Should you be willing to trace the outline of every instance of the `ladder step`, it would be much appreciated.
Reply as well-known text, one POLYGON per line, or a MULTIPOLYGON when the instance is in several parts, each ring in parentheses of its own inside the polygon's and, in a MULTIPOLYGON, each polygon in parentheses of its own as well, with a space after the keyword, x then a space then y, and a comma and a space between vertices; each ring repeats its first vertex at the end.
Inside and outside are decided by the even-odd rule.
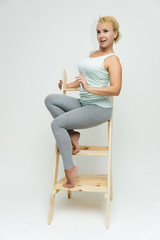
POLYGON ((109 147, 105 147, 91 146, 80 146, 80 151, 77 153, 73 155, 79 155, 94 156, 109 156, 109 147))
POLYGON ((90 150, 81 150, 77 153, 73 155, 82 155, 85 156, 83 155, 88 156, 107 156, 110 154, 106 151, 102 151, 90 150))
MULTIPOLYGON (((108 175, 104 174, 77 174, 75 178, 75 183, 74 187, 69 189, 70 190, 75 191, 79 191, 96 192, 103 192, 107 193, 108 175)), ((55 185, 54 189, 61 190, 68 190, 68 188, 63 187, 63 184, 66 183, 67 180, 66 177, 64 177, 58 181, 55 185)))

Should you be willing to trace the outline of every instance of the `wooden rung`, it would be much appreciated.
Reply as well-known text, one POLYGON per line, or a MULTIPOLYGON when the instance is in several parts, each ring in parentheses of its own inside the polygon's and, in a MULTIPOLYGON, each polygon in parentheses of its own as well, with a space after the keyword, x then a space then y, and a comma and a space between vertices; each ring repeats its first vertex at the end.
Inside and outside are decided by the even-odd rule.
MULTIPOLYGON (((75 178, 75 183, 74 187, 69 189, 70 190, 75 191, 79 191, 96 192, 102 192, 107 193, 108 175, 104 174, 77 174, 75 178)), ((53 188, 63 190, 68 190, 67 188, 63 187, 63 184, 66 183, 67 180, 66 177, 64 177, 58 181, 53 188)))
POLYGON ((80 149, 83 150, 95 150, 104 151, 108 151, 109 149, 109 147, 103 146, 80 146, 80 149))
POLYGON ((81 150, 75 154, 73 155, 78 155, 93 156, 107 156, 110 154, 106 151, 102 151, 90 150, 81 150))
POLYGON ((101 146, 88 146, 84 145, 86 146, 80 146, 80 150, 90 150, 103 151, 108 151, 109 149, 109 147, 101 146))
POLYGON ((94 156, 109 156, 109 147, 105 147, 91 146, 80 146, 80 151, 73 155, 79 155, 94 156))
POLYGON ((63 88, 63 91, 79 91, 81 89, 79 88, 63 88))

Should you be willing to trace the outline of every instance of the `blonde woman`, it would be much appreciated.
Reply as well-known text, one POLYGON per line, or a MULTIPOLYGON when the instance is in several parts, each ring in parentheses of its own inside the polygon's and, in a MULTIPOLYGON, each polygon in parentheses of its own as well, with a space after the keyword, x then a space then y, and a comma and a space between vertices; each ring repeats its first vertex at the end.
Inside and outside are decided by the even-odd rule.
MULTIPOLYGON (((45 99, 45 104, 54 119, 51 124, 52 131, 63 159, 64 169, 67 181, 63 186, 66 188, 72 188, 75 184, 75 178, 78 170, 77 166, 73 164, 72 154, 76 154, 80 150, 78 142, 80 135, 79 131, 74 131, 74 129, 83 129, 97 126, 107 121, 111 118, 112 110, 112 104, 110 96, 117 96, 120 94, 122 82, 122 69, 120 61, 113 51, 113 44, 118 42, 121 36, 119 29, 119 25, 116 19, 112 16, 105 16, 99 18, 96 29, 97 35, 97 39, 99 43, 99 49, 91 51, 87 58, 81 60, 78 66, 80 76, 75 76, 76 80, 66 85, 70 88, 80 87, 80 98, 77 98, 61 94, 53 93, 48 95, 45 99), (74 148, 72 152, 72 144, 74 148)), ((58 85, 61 90, 62 84, 62 80, 60 80, 58 85)))

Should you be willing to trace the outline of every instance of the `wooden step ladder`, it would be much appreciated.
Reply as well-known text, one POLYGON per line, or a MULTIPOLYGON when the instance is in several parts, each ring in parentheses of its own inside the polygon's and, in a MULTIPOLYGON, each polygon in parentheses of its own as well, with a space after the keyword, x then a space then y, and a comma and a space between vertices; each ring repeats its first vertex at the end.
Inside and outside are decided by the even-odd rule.
MULTIPOLYGON (((108 146, 80 146, 80 150, 78 153, 74 154, 74 156, 78 155, 93 156, 107 156, 108 158, 108 174, 77 174, 75 180, 75 184, 73 188, 68 189, 62 186, 67 181, 66 177, 64 177, 58 181, 57 182, 58 171, 60 152, 56 143, 55 144, 54 168, 53 171, 53 179, 51 192, 49 209, 48 224, 51 224, 53 217, 53 213, 55 198, 56 194, 61 190, 64 190, 68 192, 68 199, 72 198, 71 197, 71 191, 75 191, 96 192, 103 192, 105 197, 107 200, 107 204, 106 211, 107 209, 106 222, 106 227, 108 230, 109 226, 109 208, 110 200, 113 200, 112 174, 111 156, 112 136, 112 131, 113 117, 111 116, 110 120, 106 121, 108 122, 108 146)), ((67 75, 65 69, 63 72, 63 77, 62 94, 66 95, 66 91, 78 91, 81 89, 79 88, 66 88, 67 82, 67 75)), ((113 96, 111 96, 112 106, 113 104, 113 96)), ((112 114, 113 116, 113 111, 112 114)))

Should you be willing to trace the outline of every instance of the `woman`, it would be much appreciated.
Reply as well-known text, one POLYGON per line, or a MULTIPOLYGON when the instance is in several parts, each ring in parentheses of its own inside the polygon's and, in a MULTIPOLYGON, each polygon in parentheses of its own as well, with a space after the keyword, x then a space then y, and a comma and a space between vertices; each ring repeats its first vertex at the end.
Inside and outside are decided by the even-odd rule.
MULTIPOLYGON (((117 43, 121 36, 119 30, 119 25, 116 19, 111 16, 105 16, 99 18, 97 25, 97 37, 99 44, 99 50, 93 51, 91 53, 88 57, 80 61, 78 67, 80 75, 76 77, 76 80, 68 84, 67 83, 67 88, 75 88, 80 87, 80 98, 77 98, 61 94, 49 94, 45 99, 45 104, 54 119, 52 122, 51 127, 63 160, 64 168, 67 181, 63 186, 66 188, 72 188, 75 184, 75 177, 78 170, 77 166, 73 164, 72 154, 76 154, 80 148, 78 142, 80 136, 79 132, 72 130, 75 129, 83 129, 93 127, 102 124, 110 119, 112 112, 112 104, 110 96, 118 96, 121 90, 122 78, 122 68, 118 57, 114 54, 113 47, 113 43, 117 43), (72 153, 72 144, 74 148, 72 153), (106 85, 110 82, 110 86, 106 85)), ((60 80, 58 85, 61 90, 62 84, 62 80, 60 80)))

